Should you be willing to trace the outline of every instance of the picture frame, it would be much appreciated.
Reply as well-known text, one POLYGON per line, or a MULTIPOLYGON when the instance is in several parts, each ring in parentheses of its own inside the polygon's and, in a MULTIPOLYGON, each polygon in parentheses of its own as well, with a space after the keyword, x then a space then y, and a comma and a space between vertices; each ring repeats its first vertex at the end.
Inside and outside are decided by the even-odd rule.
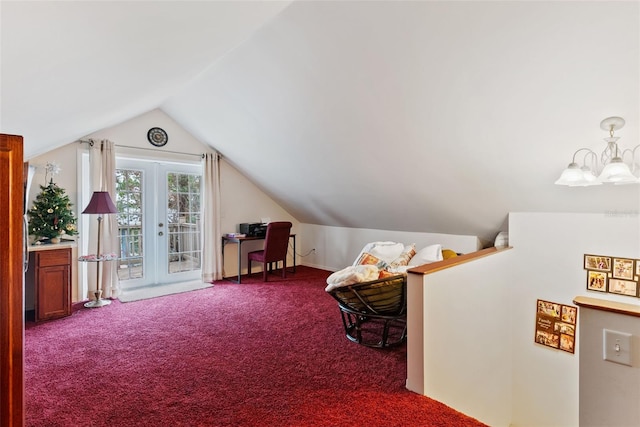
POLYGON ((562 307, 561 316, 561 320, 564 322, 576 325, 577 312, 577 309, 578 308, 564 305, 562 307))
POLYGON ((587 276, 587 290, 602 292, 607 292, 608 278, 607 273, 600 271, 593 271, 589 270, 587 276))
POLYGON ((574 353, 575 351, 575 338, 572 336, 561 334, 560 336, 559 349, 567 352, 574 353))
POLYGON ((617 294, 629 296, 638 296, 638 281, 610 278, 608 285, 608 292, 613 294, 617 294))
POLYGON ((554 326, 554 332, 557 333, 564 335, 571 336, 575 336, 575 325, 567 323, 561 322, 556 322, 554 326))
MULTIPOLYGON (((543 346, 571 353, 575 353, 575 342, 577 335, 577 323, 578 307, 566 305, 559 303, 538 299, 536 303, 536 312, 534 342, 543 346)), ((605 272, 596 272, 599 274, 606 276, 605 272)))
POLYGON ((537 300, 537 312, 554 318, 561 318, 561 304, 547 301, 543 300, 537 300))
POLYGON ((540 330, 536 330, 536 343, 544 345, 550 347, 555 348, 559 348, 559 338, 557 335, 547 332, 540 330))
POLYGON ((635 274, 638 276, 640 276, 640 260, 636 260, 636 265, 635 274))
POLYGON ((584 254, 584 269, 598 271, 603 271, 610 272, 612 264, 611 257, 602 256, 596 255, 592 255, 584 254))
POLYGON ((625 258, 613 258, 613 264, 612 277, 619 279, 633 280, 634 272, 634 260, 625 258))

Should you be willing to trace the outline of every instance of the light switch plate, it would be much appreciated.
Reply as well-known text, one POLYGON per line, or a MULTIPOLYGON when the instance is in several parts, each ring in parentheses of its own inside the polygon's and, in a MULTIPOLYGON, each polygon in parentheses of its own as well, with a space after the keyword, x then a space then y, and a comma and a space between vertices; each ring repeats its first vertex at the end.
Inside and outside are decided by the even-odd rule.
POLYGON ((630 366, 632 366, 632 357, 631 341, 632 334, 610 330, 603 329, 603 355, 604 359, 612 362, 630 366))

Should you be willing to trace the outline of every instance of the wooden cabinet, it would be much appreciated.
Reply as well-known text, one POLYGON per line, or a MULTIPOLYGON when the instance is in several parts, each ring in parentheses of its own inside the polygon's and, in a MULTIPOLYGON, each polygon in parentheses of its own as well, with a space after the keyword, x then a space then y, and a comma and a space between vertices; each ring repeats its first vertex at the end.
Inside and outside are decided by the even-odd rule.
POLYGON ((53 249, 39 250, 30 252, 29 269, 27 273, 27 281, 33 283, 35 288, 35 298, 34 305, 36 322, 55 319, 71 315, 71 248, 62 248, 60 249, 53 249))

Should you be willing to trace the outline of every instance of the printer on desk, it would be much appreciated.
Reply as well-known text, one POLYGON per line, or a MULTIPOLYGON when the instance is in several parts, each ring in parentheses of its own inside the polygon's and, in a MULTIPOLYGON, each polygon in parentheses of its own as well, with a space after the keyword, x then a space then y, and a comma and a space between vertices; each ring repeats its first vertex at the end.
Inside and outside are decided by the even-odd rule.
POLYGON ((249 237, 266 237, 267 224, 257 223, 239 223, 239 233, 245 234, 249 237))

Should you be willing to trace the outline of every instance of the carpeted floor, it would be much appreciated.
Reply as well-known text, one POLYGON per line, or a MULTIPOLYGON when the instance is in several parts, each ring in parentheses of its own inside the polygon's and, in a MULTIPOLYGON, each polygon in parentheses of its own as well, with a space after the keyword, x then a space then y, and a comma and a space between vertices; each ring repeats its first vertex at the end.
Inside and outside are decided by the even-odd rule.
POLYGON ((77 304, 71 317, 37 325, 28 324, 25 331, 26 425, 31 426, 298 426, 483 426, 478 422, 435 401, 405 390, 406 346, 384 351, 354 344, 345 338, 336 302, 324 292, 325 280, 330 272, 298 266, 298 271, 284 280, 272 275, 273 282, 262 283, 260 273, 244 280, 241 285, 221 281, 206 289, 124 304, 117 301, 100 309, 87 309, 77 304))

